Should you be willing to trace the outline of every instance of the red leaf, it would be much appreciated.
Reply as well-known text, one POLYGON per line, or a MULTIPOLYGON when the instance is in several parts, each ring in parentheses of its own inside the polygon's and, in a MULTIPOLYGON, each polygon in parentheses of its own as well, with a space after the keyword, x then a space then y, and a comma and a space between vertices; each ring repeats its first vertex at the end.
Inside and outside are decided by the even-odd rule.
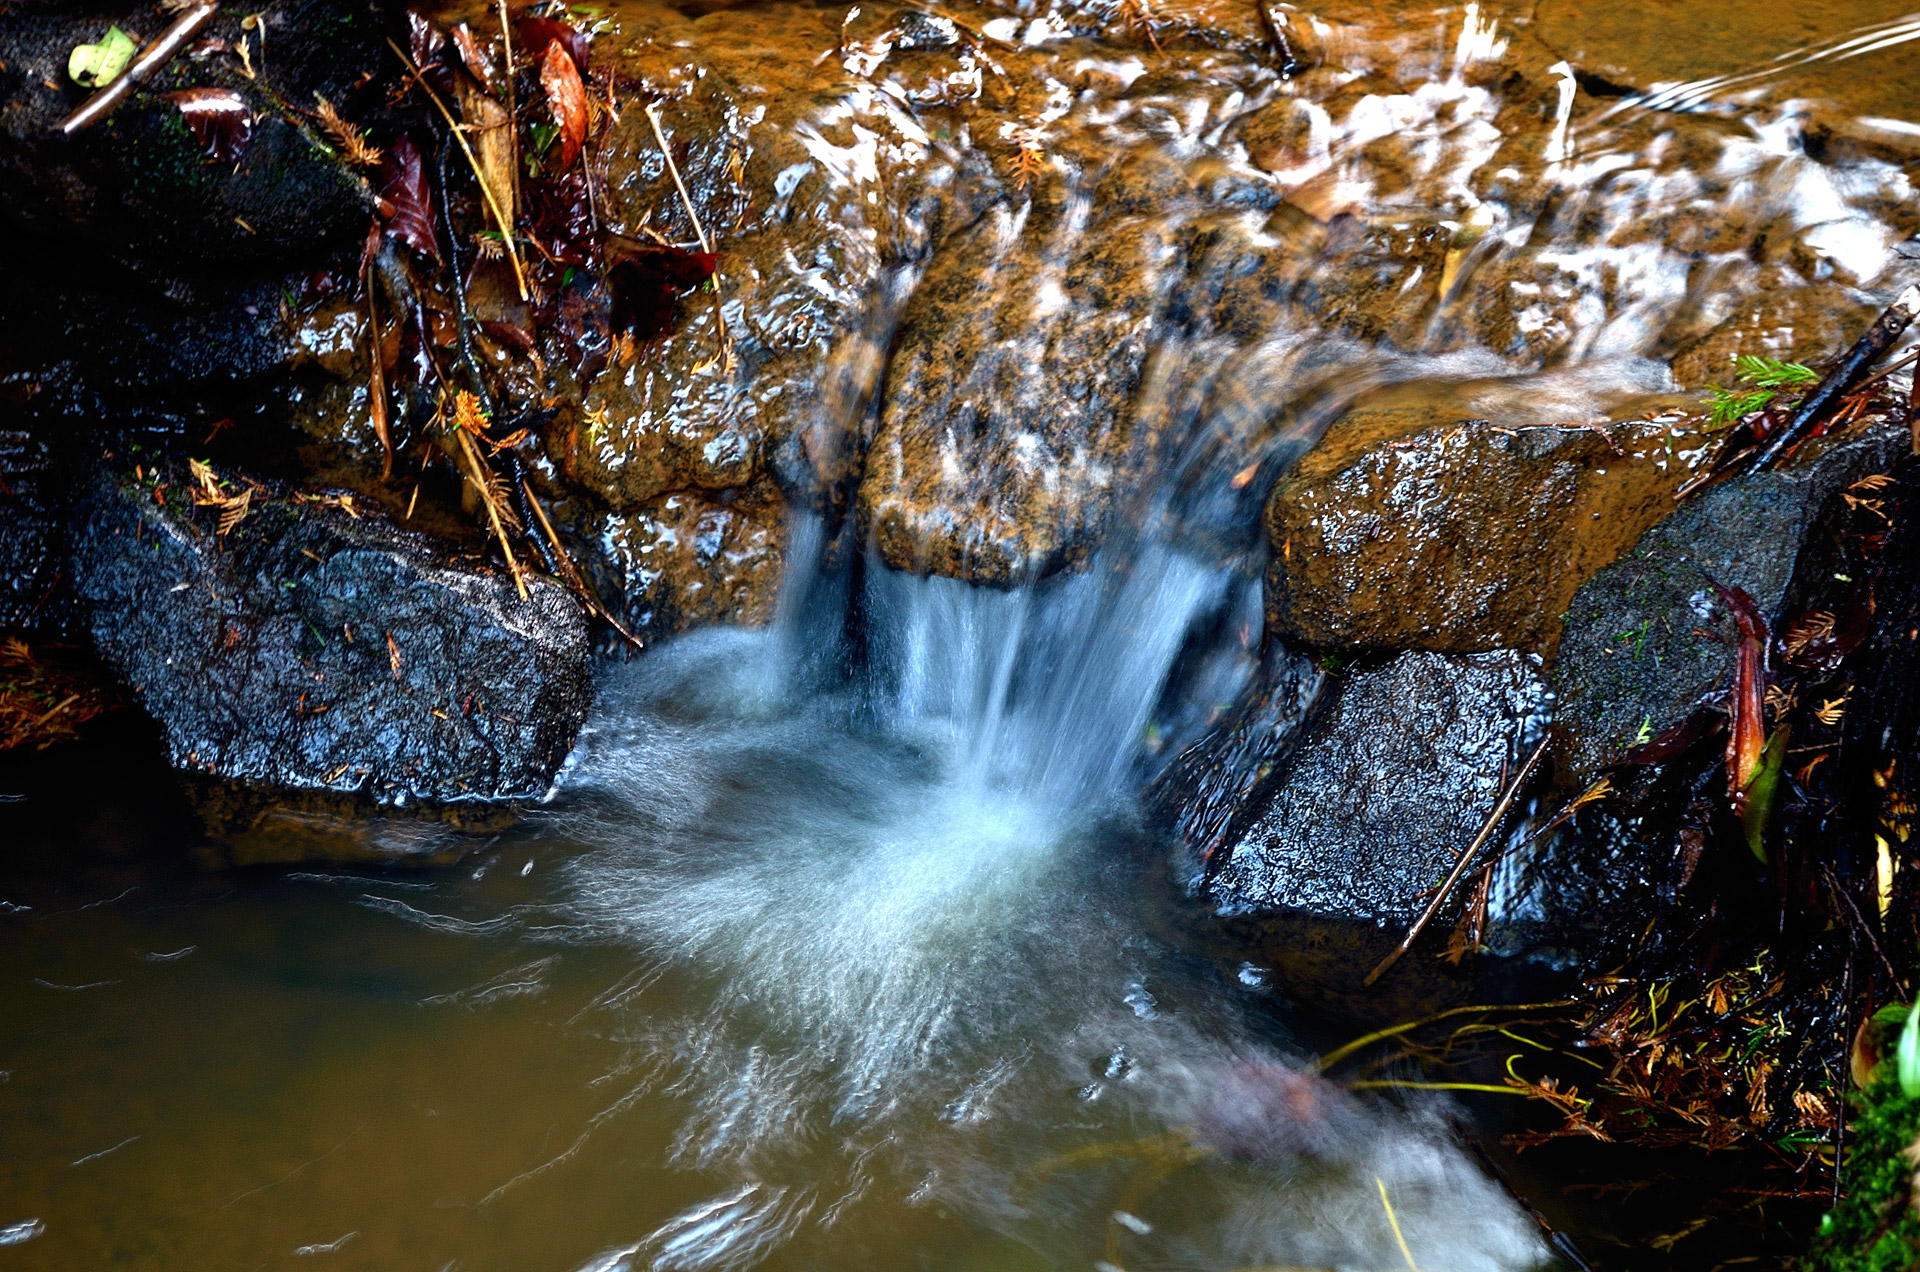
POLYGON ((521 47, 529 59, 535 61, 543 59, 547 49, 554 43, 561 44, 582 76, 589 71, 588 55, 589 41, 586 35, 563 20, 543 17, 522 17, 515 24, 521 47))
POLYGON ((661 245, 629 250, 608 272, 607 279, 612 298, 611 328, 616 332, 631 332, 642 339, 664 334, 673 329, 681 296, 711 278, 719 259, 715 253, 689 252, 661 245))
POLYGON ((179 109, 209 159, 221 162, 233 162, 244 152, 250 139, 253 117, 243 98, 235 90, 219 88, 194 88, 164 95, 179 109))
POLYGON ((381 210, 387 221, 387 232, 396 235, 415 250, 438 262, 440 258, 430 210, 430 193, 419 152, 407 134, 398 134, 388 148, 380 169, 384 181, 380 190, 381 210))
POLYGON ((1747 785, 1759 767, 1766 742, 1764 706, 1770 679, 1768 664, 1769 632, 1767 622, 1750 595, 1738 587, 1729 588, 1709 579, 1734 617, 1740 633, 1736 678, 1729 704, 1730 725, 1727 752, 1729 793, 1737 812, 1744 804, 1747 785))
POLYGON ((452 70, 444 58, 446 36, 427 18, 417 11, 409 9, 407 13, 410 55, 413 62, 423 76, 436 91, 445 94, 451 92, 453 81, 452 70))
POLYGON ((540 80, 559 131, 561 150, 558 162, 560 170, 564 172, 572 167, 585 141, 588 127, 588 115, 585 91, 576 65, 556 41, 548 44, 541 65, 540 80))

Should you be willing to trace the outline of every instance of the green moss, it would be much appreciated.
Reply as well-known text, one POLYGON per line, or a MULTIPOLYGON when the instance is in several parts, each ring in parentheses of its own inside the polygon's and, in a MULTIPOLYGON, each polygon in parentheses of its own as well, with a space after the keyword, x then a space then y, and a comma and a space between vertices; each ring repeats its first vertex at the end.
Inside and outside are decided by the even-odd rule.
POLYGON ((1903 1153, 1920 1135, 1920 1101, 1903 1096, 1888 1064, 1882 1066, 1882 1077, 1856 1099, 1856 1114, 1849 1127, 1843 1171, 1844 1200, 1822 1220, 1819 1237, 1805 1263, 1808 1272, 1900 1272, 1920 1266, 1920 1215, 1914 1211, 1911 1181, 1915 1168, 1903 1153))

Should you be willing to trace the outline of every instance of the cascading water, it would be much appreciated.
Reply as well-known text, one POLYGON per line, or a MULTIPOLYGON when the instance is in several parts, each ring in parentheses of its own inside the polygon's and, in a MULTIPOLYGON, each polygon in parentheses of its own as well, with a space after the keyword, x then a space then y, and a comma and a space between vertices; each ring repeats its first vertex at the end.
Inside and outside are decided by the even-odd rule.
MULTIPOLYGON (((699 631, 614 670, 553 804, 456 871, 406 878, 348 870, 190 884, 165 906, 118 882, 82 904, 5 901, 73 948, 1 953, 0 1018, 33 1022, 7 1045, 4 1097, 34 1105, 10 1122, 0 1243, 30 1216, 47 1231, 7 1252, 33 1265, 261 1266, 273 1258, 476 1269, 1123 1268, 1524 1269, 1547 1257, 1531 1222, 1460 1152, 1435 1109, 1358 1103, 1292 1055, 1259 994, 1163 943, 1167 850, 1138 827, 1140 786, 1263 671, 1257 520, 1263 487, 1358 399, 1399 390, 1510 426, 1595 421, 1673 383, 1668 360, 1755 299, 1815 284, 1827 309, 1872 301, 1912 220, 1909 177, 1882 144, 1913 135, 1889 97, 1823 136, 1856 158, 1816 159, 1802 70, 1870 55, 1920 31, 1815 4, 1825 41, 1729 72, 1656 46, 1629 49, 1645 91, 1575 73, 1541 42, 1594 6, 1288 8, 1318 63, 1289 75, 1232 29, 1197 27, 1153 55, 1092 37, 1091 6, 1018 6, 950 46, 900 38, 896 57, 839 14, 774 4, 695 17, 622 0, 594 47, 697 48, 750 89, 725 108, 792 122, 774 206, 814 238, 753 230, 724 246, 736 301, 690 307, 680 345, 605 373, 594 409, 612 419, 675 365, 708 365, 719 315, 809 343, 816 296, 849 333, 817 364, 762 349, 755 410, 809 395, 820 409, 782 438, 660 426, 586 431, 614 462, 647 470, 664 443, 701 455, 701 482, 760 481, 754 447, 790 486, 814 471, 848 525, 803 512, 786 531, 786 591, 770 628, 699 631), (938 117, 947 90, 974 92, 972 117, 938 117), (764 21, 772 58, 740 33, 764 21)), ((1493 905, 1525 903, 1504 874, 1493 905)))
POLYGON ((838 640, 836 622, 806 630, 700 633, 632 665, 603 693, 603 710, 566 783, 565 833, 592 848, 566 866, 581 936, 632 943, 646 967, 603 1004, 629 1033, 636 1091, 662 1085, 688 1106, 674 1158, 732 1182, 594 1267, 745 1267, 791 1241, 825 1259, 848 1212, 884 1197, 948 1209, 1070 1264, 1091 1258, 1084 1242, 1104 1227, 1105 1261, 1116 1267, 1387 1267, 1399 1261, 1394 1222, 1422 1265, 1458 1269, 1532 1267, 1543 1255, 1531 1225, 1434 1127, 1412 1113, 1365 1109, 1294 1063, 1231 993, 1148 935, 1149 853, 1126 819, 1148 721, 1193 624, 1221 602, 1229 575, 1159 545, 1147 545, 1050 586, 1002 592, 868 567, 861 588, 866 656, 841 684, 767 672, 785 650, 838 640))
MULTIPOLYGON (((1484 84, 1509 45, 1475 5, 1439 55, 1416 41, 1379 53, 1412 89, 1299 96, 1291 163, 1260 162, 1328 227, 1302 227, 1228 197, 1141 223, 1091 197, 1107 173, 1066 163, 1055 207, 989 211, 973 232, 978 347, 951 366, 908 325, 885 392, 860 510, 877 543, 858 568, 831 569, 817 518, 795 530, 782 616, 770 632, 707 632, 655 653, 617 678, 566 784, 565 833, 593 847, 566 868, 583 930, 633 944, 648 968, 607 1000, 629 1033, 632 1066, 687 1105, 674 1156, 727 1182, 595 1268, 741 1267, 788 1247, 822 1259, 851 1213, 889 1197, 952 1211, 1071 1267, 1099 1232, 1101 1267, 1527 1267, 1545 1259, 1532 1225, 1417 1112, 1362 1107, 1297 1065, 1233 993, 1152 939, 1149 897, 1160 883, 1132 804, 1157 747, 1172 750, 1255 675, 1260 643, 1247 554, 1259 485, 1362 395, 1405 382, 1516 424, 1592 419, 1673 384, 1656 354, 1765 281, 1738 249, 1703 254, 1633 229, 1649 209, 1773 217, 1816 238, 1863 279, 1885 264, 1884 236, 1767 125, 1725 143, 1713 177, 1665 165, 1667 138, 1630 104, 1573 127, 1574 73, 1562 62, 1537 169, 1511 169, 1511 104, 1484 84), (1382 342, 1315 270, 1377 276, 1394 331, 1382 342), (1106 240, 1138 239, 1137 284, 1115 305, 1097 285, 1106 240), (1067 418, 1045 369, 1084 344, 1086 418, 1067 418), (1391 241, 1442 234, 1434 278, 1391 241), (1220 296, 1265 270, 1268 297, 1235 311, 1220 296), (1013 583, 1001 589, 888 568, 891 561, 1013 583), (1068 518, 1065 540, 1034 539, 1035 509, 1068 518), (1022 579, 1079 551, 1088 559, 1041 583, 1022 579), (1121 414, 1102 395, 1134 376, 1121 414)), ((1066 71, 1030 136, 1087 132, 1110 158, 1147 150, 1202 167, 1278 84, 1120 96, 1068 92, 1066 71)), ((861 401, 842 401, 807 433, 816 455, 866 434, 861 401)), ((926 274, 916 266, 884 294, 887 333, 926 274)))

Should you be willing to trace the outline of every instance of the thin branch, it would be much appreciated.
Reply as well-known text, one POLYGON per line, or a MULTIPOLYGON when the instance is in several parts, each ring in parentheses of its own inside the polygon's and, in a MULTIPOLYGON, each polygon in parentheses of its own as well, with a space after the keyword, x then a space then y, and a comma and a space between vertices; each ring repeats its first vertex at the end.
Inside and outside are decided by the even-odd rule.
POLYGON ((1543 738, 1511 781, 1474 839, 1464 852, 1425 910, 1409 929, 1398 946, 1383 959, 1362 982, 1365 987, 1370 987, 1406 953, 1420 933, 1438 911, 1487 841, 1504 819, 1520 789, 1544 754, 1550 742, 1550 735, 1543 738))

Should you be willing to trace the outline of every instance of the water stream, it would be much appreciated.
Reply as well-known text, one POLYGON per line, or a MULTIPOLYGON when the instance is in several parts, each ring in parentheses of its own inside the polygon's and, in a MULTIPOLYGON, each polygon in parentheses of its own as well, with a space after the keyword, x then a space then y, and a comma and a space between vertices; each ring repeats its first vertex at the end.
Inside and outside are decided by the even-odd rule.
MULTIPOLYGON (((1128 92, 1143 67, 1087 63, 1025 13, 1003 34, 1070 83, 1120 86, 1051 98, 1040 125, 1108 151, 1156 145, 1185 165, 1248 162, 1236 120, 1285 95, 1298 101, 1294 160, 1264 166, 1335 238, 1270 233, 1270 208, 1209 207, 1207 243, 1165 295, 1199 295, 1211 273, 1320 268, 1335 247, 1390 278, 1391 340, 1326 301, 1268 308, 1251 328, 1199 311, 1150 327, 1130 441, 1093 443, 1048 478, 1111 488, 1112 509, 1079 567, 1037 584, 995 589, 890 569, 877 550, 797 513, 779 611, 767 628, 701 630, 606 672, 590 724, 548 804, 456 869, 414 874, 342 869, 207 876, 127 864, 0 887, 0 1266, 28 1268, 729 1269, 1526 1269, 1550 1261, 1535 1225, 1457 1144, 1442 1102, 1363 1101, 1319 1079, 1288 1037, 1256 967, 1235 981, 1169 943, 1166 851, 1137 824, 1140 785, 1253 675, 1260 642, 1253 498, 1237 474, 1275 470, 1358 396, 1400 384, 1523 420, 1599 419, 1624 399, 1673 388, 1663 360, 1741 303, 1780 285, 1883 286, 1905 233, 1906 172, 1881 150, 1835 165, 1809 158, 1800 132, 1808 67, 1878 65, 1920 26, 1828 4, 1782 49, 1690 63, 1545 4, 1534 29, 1567 27, 1645 78, 1575 112, 1538 50, 1510 50, 1515 14, 1475 5, 1320 24, 1347 70, 1291 85, 1228 54, 1195 56, 1161 95, 1128 92), (1350 237, 1356 224, 1383 243, 1417 221, 1441 235, 1438 272, 1350 237), (1525 102, 1474 68, 1531 58, 1525 102)), ((1050 270, 1117 228, 1084 202, 1092 178, 1068 173, 1069 198, 1042 227, 1009 220, 995 231, 1046 267, 993 282, 1023 317, 996 338, 1047 345, 1089 318, 1050 270)), ((1022 457, 1024 385, 995 380, 985 448, 1022 457)), ((1874 91, 1841 115, 1896 141, 1919 130, 1874 91)), ((860 403, 836 402, 819 428, 858 431, 860 403)), ((888 328, 907 300, 891 291, 872 300, 888 328)))

